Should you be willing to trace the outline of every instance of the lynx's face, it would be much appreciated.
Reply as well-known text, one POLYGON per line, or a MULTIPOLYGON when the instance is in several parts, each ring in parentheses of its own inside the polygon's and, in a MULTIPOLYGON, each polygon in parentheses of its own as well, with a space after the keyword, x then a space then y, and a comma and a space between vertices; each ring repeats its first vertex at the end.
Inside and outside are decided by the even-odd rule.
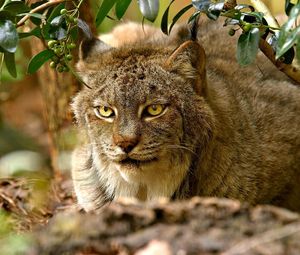
POLYGON ((165 89, 174 86, 177 82, 165 71, 161 67, 153 65, 146 66, 142 63, 136 63, 131 65, 127 63, 125 68, 109 68, 109 72, 105 71, 101 75, 98 73, 94 73, 86 79, 90 81, 89 85, 93 88, 84 96, 89 99, 85 112, 85 120, 91 142, 101 160, 114 164, 123 177, 129 180, 133 177, 142 175, 146 172, 155 172, 162 168, 171 168, 178 158, 182 157, 182 152, 187 153, 192 149, 189 145, 184 143, 184 135, 183 120, 178 98, 177 91, 165 89))
POLYGON ((179 186, 190 166, 192 156, 196 155, 197 145, 200 140, 203 144, 208 140, 210 133, 210 119, 205 119, 209 112, 205 105, 204 99, 199 94, 199 87, 203 82, 200 71, 196 69, 196 64, 189 61, 194 49, 197 54, 198 44, 191 42, 191 52, 180 54, 175 51, 172 56, 173 50, 162 48, 133 48, 109 49, 105 46, 102 52, 97 47, 93 54, 84 52, 78 67, 82 77, 91 89, 84 88, 74 99, 73 107, 77 121, 86 132, 92 151, 92 160, 97 169, 101 182, 104 186, 109 185, 107 189, 112 190, 109 194, 134 195, 140 190, 140 186, 129 192, 130 187, 122 188, 122 182, 118 179, 117 175, 128 183, 144 185, 150 189, 152 193, 147 197, 166 196, 171 196, 175 190, 179 186))

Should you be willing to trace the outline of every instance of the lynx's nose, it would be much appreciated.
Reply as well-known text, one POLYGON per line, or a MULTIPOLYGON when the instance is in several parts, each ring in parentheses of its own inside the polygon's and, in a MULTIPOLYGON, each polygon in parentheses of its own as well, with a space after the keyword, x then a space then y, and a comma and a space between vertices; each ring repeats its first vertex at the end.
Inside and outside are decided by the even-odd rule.
POLYGON ((115 136, 113 137, 115 145, 119 146, 125 153, 130 153, 138 143, 139 141, 139 137, 137 136, 128 137, 130 136, 113 135, 115 136))

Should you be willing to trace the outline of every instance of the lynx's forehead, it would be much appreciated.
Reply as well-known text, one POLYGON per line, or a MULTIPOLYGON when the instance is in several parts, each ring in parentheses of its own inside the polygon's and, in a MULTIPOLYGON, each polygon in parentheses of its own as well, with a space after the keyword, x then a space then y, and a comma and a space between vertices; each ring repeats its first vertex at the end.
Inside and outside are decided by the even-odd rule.
POLYGON ((169 76, 169 74, 157 65, 149 63, 135 63, 135 64, 117 67, 115 66, 108 67, 106 71, 97 73, 95 78, 91 85, 92 89, 91 93, 93 93, 95 99, 99 98, 109 104, 115 105, 117 103, 124 106, 128 106, 134 103, 140 104, 144 103, 148 100, 155 100, 157 101, 166 100, 170 98, 174 92, 171 94, 169 89, 172 85, 172 81, 169 76))

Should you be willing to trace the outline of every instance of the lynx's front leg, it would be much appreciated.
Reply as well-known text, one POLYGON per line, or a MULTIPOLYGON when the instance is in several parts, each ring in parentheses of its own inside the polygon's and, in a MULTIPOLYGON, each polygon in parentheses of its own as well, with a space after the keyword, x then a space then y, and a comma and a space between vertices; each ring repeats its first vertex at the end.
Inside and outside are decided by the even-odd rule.
POLYGON ((107 197, 98 177, 97 170, 93 164, 92 155, 92 151, 90 147, 86 145, 77 149, 73 152, 72 165, 72 177, 75 191, 79 205, 83 207, 85 211, 89 211, 98 209, 104 205, 109 199, 107 197))

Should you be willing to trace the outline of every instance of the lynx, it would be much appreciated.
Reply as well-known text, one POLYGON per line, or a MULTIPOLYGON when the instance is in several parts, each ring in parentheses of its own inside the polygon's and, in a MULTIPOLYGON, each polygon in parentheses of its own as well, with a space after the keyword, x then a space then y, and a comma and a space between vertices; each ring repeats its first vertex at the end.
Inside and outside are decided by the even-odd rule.
POLYGON ((300 89, 277 70, 262 56, 258 56, 256 64, 242 68, 236 63, 234 46, 236 39, 228 36, 227 31, 216 23, 203 22, 200 26, 198 40, 191 40, 191 33, 186 26, 178 26, 168 38, 157 29, 132 23, 121 25, 111 33, 103 36, 101 41, 96 38, 82 42, 78 71, 84 81, 90 88, 83 88, 74 99, 72 105, 84 142, 74 151, 72 174, 75 190, 79 203, 86 211, 97 210, 107 202, 122 197, 130 197, 145 201, 166 197, 172 199, 183 199, 195 196, 213 196, 237 199, 253 204, 270 203, 296 210, 300 208, 300 89))

